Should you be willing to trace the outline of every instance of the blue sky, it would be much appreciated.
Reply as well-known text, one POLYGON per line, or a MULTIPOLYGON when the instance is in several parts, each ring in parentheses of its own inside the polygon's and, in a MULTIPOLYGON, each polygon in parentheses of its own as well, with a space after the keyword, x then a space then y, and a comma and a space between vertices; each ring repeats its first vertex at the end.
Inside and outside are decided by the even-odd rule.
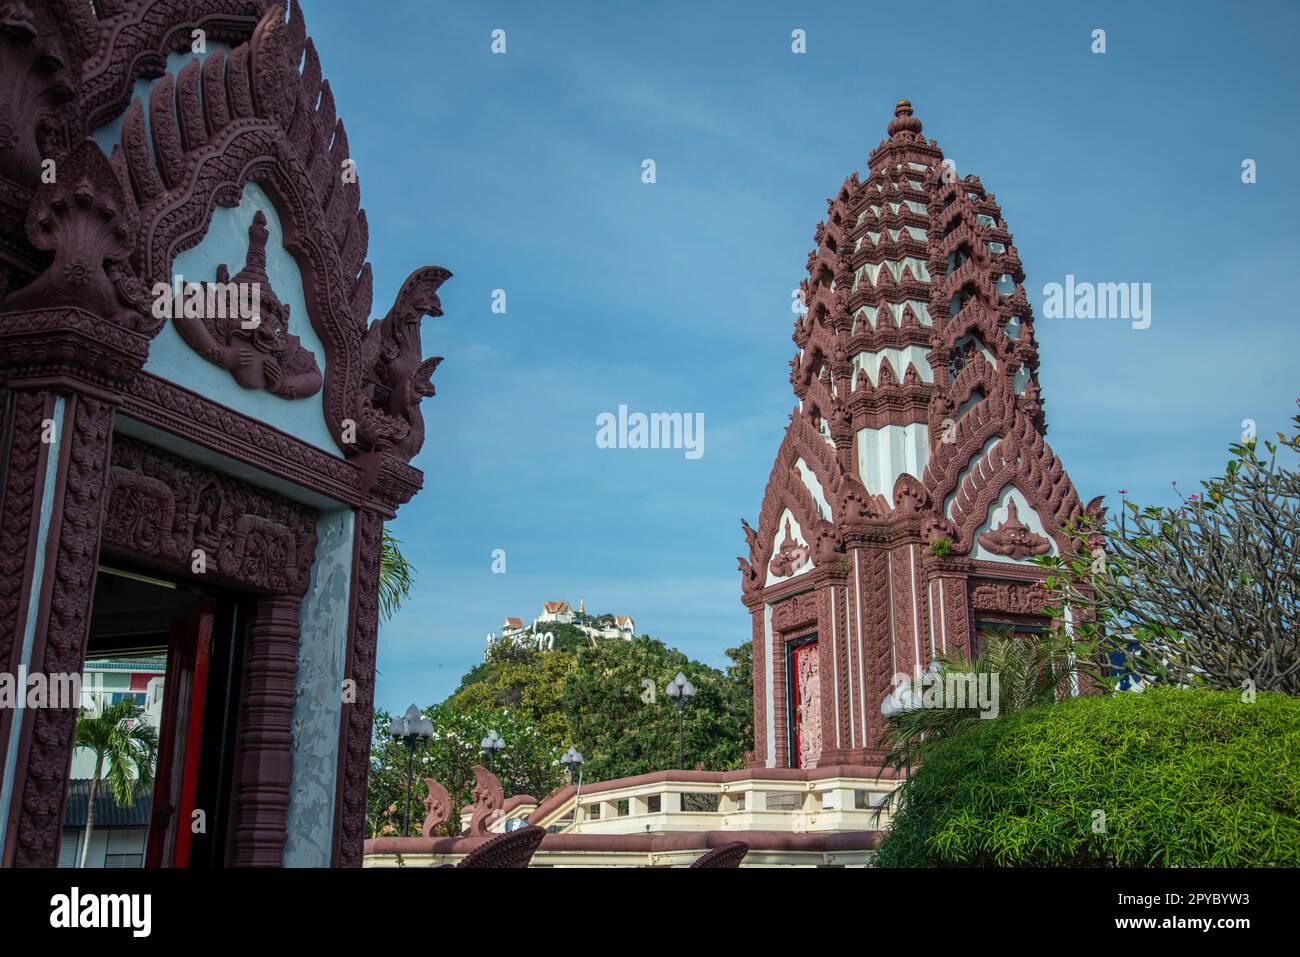
POLYGON ((426 403, 425 488, 394 524, 420 574, 414 596, 381 633, 377 704, 394 709, 441 700, 482 653, 484 637, 507 614, 531 618, 545 599, 585 600, 589 609, 635 614, 639 628, 713 665, 751 635, 734 561, 743 548, 739 517, 753 521, 790 409, 791 299, 827 199, 880 141, 896 100, 905 96, 961 174, 976 173, 1000 201, 1025 266, 1028 297, 1038 311, 1048 281, 1151 282, 1153 315, 1148 330, 1117 321, 1037 321, 1050 439, 1085 499, 1125 488, 1139 500, 1162 501, 1217 469, 1248 417, 1265 435, 1284 427, 1297 395, 1297 188, 1298 7, 1293 3, 1069 4, 931 4, 923 8, 865 4, 565 4, 307 1, 306 15, 347 128, 369 219, 379 315, 411 269, 432 262, 454 271, 442 294, 446 317, 424 322, 426 353, 446 356, 426 403), (623 404, 634 410, 704 413, 705 452, 597 449, 595 416, 623 404), (506 30, 507 54, 490 53, 490 32, 506 30), (1240 182, 1244 158, 1258 162, 1258 183, 1240 182), (1106 29, 1107 53, 1090 52, 1092 29, 1106 29), (506 550, 507 574, 492 574, 492 549, 506 550), (807 54, 790 52, 793 29, 806 30, 807 54), (492 290, 506 290, 507 314, 492 314, 492 290), (641 183, 643 159, 656 161, 657 183, 641 183))

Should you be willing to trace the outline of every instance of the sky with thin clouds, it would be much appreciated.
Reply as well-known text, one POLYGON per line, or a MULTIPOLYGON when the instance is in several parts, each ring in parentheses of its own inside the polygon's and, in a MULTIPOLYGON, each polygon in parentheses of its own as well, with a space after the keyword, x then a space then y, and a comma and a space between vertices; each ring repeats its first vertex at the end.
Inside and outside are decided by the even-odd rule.
POLYGON ((377 705, 395 711, 444 699, 509 614, 531 619, 549 599, 635 616, 638 628, 710 664, 725 665, 724 649, 751 640, 735 559, 745 551, 739 518, 753 522, 791 409, 792 300, 827 200, 884 136, 896 100, 905 97, 961 175, 975 173, 998 198, 1024 264, 1039 344, 1050 440, 1086 501, 1097 494, 1166 503, 1221 467, 1246 418, 1265 436, 1284 428, 1295 406, 1300 285, 1297 186, 1300 7, 1292 3, 1014 3, 887 5, 864 3, 475 3, 306 0, 306 16, 348 133, 369 221, 378 316, 411 270, 432 262, 455 273, 442 290, 445 317, 424 320, 425 353, 446 356, 425 404, 424 488, 393 524, 419 574, 412 598, 381 630, 377 705), (1043 287, 1070 274, 1080 281, 1151 283, 1151 323, 1042 318, 1043 287), (596 417, 624 405, 631 410, 704 414, 704 453, 597 448, 596 417), (490 53, 492 30, 506 30, 506 54, 490 53), (1242 160, 1256 160, 1258 183, 1242 184, 1242 160), (806 30, 807 53, 791 53, 792 30, 806 30), (1106 30, 1106 53, 1090 52, 1095 28, 1106 30), (506 574, 492 573, 493 549, 506 551, 506 574), (492 314, 494 289, 506 291, 506 314, 492 314), (642 183, 643 160, 654 159, 657 182, 642 183))

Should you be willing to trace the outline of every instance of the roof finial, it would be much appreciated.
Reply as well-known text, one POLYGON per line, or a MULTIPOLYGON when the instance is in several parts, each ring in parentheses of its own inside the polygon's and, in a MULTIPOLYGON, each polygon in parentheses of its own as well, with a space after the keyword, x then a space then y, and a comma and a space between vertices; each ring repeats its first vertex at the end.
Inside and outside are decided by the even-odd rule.
POLYGON ((913 116, 913 110, 911 102, 906 99, 901 99, 896 103, 895 116, 886 129, 891 137, 903 131, 919 134, 922 128, 922 122, 913 116))

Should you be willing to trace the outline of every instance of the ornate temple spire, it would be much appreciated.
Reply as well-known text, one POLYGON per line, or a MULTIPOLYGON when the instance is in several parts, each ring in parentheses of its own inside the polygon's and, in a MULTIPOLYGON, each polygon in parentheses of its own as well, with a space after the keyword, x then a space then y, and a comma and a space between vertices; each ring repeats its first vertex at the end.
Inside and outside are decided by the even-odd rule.
POLYGON ((890 694, 890 675, 923 666, 949 649, 971 650, 981 615, 1033 617, 1040 594, 1024 582, 1039 574, 1030 558, 1072 548, 1066 525, 1085 511, 1060 462, 1047 444, 1032 314, 1023 286, 1024 270, 998 203, 975 175, 961 175, 923 128, 909 101, 900 99, 865 172, 845 178, 816 228, 800 291, 807 311, 795 320, 790 380, 797 403, 777 454, 756 529, 745 526, 749 555, 740 559, 743 592, 754 621, 756 743, 767 764, 795 761, 794 740, 814 729, 803 722, 791 739, 783 643, 820 635, 821 672, 834 678, 821 721, 822 761, 856 759, 878 747, 881 702, 890 694))

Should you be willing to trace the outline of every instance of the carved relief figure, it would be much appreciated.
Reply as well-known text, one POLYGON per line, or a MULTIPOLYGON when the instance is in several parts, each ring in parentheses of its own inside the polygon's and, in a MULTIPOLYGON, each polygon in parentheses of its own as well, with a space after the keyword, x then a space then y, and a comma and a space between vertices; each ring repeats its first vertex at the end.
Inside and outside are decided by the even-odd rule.
POLYGON ((788 577, 803 567, 809 561, 809 548, 795 540, 792 535, 790 519, 787 518, 784 526, 785 536, 779 548, 778 552, 769 565, 770 573, 783 577, 788 577))
POLYGON ((816 642, 800 647, 796 653, 796 678, 798 690, 798 704, 795 717, 798 723, 799 768, 815 767, 820 756, 821 748, 821 722, 820 683, 816 642))
MULTIPOLYGON (((257 316, 240 315, 241 309, 201 309, 202 316, 186 316, 187 309, 176 308, 173 320, 182 338, 205 359, 229 371, 240 385, 248 389, 264 389, 282 398, 293 399, 312 396, 322 388, 323 378, 315 357, 289 330, 290 307, 279 300, 272 289, 266 271, 266 244, 269 235, 264 214, 258 210, 249 229, 249 246, 244 268, 231 279, 227 266, 223 263, 217 270, 216 282, 223 287, 239 291, 232 300, 246 303, 251 297, 243 292, 250 288, 256 292, 257 316)), ((206 301, 211 302, 220 297, 208 296, 206 301)))
POLYGON ((997 528, 981 534, 978 539, 979 543, 993 553, 1020 559, 1045 554, 1052 548, 1049 540, 1035 533, 1026 525, 1019 521, 1015 500, 1011 498, 1008 502, 1008 515, 1004 522, 997 528))
POLYGON ((431 837, 436 827, 449 819, 452 811, 452 803, 448 792, 439 782, 431 778, 425 778, 427 794, 423 802, 426 809, 426 817, 422 825, 421 832, 425 837, 431 837))
POLYGON ((374 450, 389 450, 409 461, 423 445, 424 426, 419 404, 422 397, 436 394, 430 378, 443 357, 421 358, 420 324, 423 316, 442 316, 437 290, 452 273, 440 267, 424 267, 411 274, 404 283, 392 307, 383 319, 371 324, 362 343, 363 384, 357 398, 357 420, 360 437, 374 450))
POLYGON ((501 816, 504 803, 504 790, 498 778, 489 770, 480 765, 473 765, 472 770, 476 783, 471 793, 474 808, 471 820, 470 833, 476 837, 489 834, 491 825, 501 816))

